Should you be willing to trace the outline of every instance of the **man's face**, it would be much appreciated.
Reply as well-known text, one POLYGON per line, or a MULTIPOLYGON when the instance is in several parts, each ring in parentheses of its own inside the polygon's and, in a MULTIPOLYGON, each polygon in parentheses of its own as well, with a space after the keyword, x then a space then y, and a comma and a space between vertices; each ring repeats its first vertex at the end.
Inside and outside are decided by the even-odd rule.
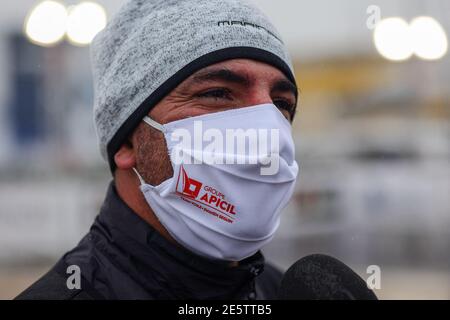
MULTIPOLYGON (((216 112, 268 103, 276 105, 286 118, 290 120, 296 105, 296 87, 283 73, 276 68, 264 63, 246 59, 235 59, 215 64, 202 69, 190 76, 154 107, 149 114, 151 118, 162 124, 182 119, 216 112)), ((131 138, 135 154, 136 168, 146 182, 152 185, 157 185, 173 176, 173 172, 164 135, 160 132, 142 122, 136 129, 131 138)))

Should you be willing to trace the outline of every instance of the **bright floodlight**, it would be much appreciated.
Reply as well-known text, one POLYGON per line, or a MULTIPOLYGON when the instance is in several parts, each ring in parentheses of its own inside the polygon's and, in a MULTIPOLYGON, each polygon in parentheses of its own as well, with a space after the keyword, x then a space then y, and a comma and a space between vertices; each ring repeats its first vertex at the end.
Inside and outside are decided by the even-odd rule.
POLYGON ((107 21, 106 13, 102 6, 93 2, 83 2, 73 7, 69 8, 69 15, 67 27, 67 35, 70 42, 76 45, 82 46, 90 44, 91 42, 98 32, 105 28, 107 21))
POLYGON ((382 20, 378 22, 374 31, 374 36, 373 36, 375 47, 381 55, 387 59, 394 61, 402 61, 410 58, 413 53, 410 35, 410 29, 408 23, 402 19, 397 17, 393 17, 382 20))
POLYGON ((414 53, 420 58, 427 60, 436 60, 442 58, 447 53, 448 45, 447 37, 445 32, 441 25, 433 18, 424 16, 413 19, 410 25, 410 31, 413 38, 414 39, 413 46, 414 53))
POLYGON ((66 30, 67 12, 64 5, 56 1, 44 1, 35 7, 28 16, 25 23, 25 32, 27 36, 33 43, 44 46, 48 46, 53 45, 63 39, 66 30))

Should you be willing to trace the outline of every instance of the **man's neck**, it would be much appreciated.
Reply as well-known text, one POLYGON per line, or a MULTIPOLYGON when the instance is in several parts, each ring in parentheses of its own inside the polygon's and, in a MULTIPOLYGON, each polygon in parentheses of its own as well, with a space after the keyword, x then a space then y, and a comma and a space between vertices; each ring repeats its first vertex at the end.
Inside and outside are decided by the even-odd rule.
POLYGON ((116 189, 119 196, 137 215, 149 224, 159 233, 169 241, 177 245, 179 245, 173 237, 169 233, 160 222, 149 205, 148 205, 144 196, 139 187, 139 182, 136 176, 131 171, 127 171, 116 169, 114 177, 116 189))

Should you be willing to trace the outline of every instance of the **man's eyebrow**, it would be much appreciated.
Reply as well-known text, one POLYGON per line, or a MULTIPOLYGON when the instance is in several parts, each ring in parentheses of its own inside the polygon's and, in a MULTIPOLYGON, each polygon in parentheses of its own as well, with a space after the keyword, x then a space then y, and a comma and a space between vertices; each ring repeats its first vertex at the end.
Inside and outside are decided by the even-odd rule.
MULTIPOLYGON (((251 81, 245 76, 225 68, 221 68, 219 69, 213 69, 209 70, 201 71, 194 75, 192 79, 193 81, 198 83, 212 81, 222 81, 244 85, 249 86, 251 81)), ((276 81, 274 85, 272 86, 271 91, 275 91, 288 92, 292 93, 297 99, 298 95, 298 89, 296 85, 287 79, 281 79, 276 81)))
POLYGON ((297 99, 298 96, 298 89, 296 85, 295 85, 290 81, 286 79, 282 79, 275 82, 276 83, 272 86, 271 91, 291 92, 297 99))
POLYGON ((223 69, 216 69, 203 71, 198 73, 193 76, 193 81, 197 82, 218 81, 222 81, 239 84, 248 86, 250 82, 247 77, 239 74, 230 70, 222 68, 223 69))

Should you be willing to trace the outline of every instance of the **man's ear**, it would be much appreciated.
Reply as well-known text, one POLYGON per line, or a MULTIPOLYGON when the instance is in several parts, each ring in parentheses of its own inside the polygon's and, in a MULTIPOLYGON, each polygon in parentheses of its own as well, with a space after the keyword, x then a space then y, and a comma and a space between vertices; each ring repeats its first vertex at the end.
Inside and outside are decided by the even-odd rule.
POLYGON ((131 169, 136 166, 136 151, 133 147, 133 146, 132 142, 128 140, 124 143, 116 153, 114 157, 115 164, 118 169, 126 170, 131 169))

